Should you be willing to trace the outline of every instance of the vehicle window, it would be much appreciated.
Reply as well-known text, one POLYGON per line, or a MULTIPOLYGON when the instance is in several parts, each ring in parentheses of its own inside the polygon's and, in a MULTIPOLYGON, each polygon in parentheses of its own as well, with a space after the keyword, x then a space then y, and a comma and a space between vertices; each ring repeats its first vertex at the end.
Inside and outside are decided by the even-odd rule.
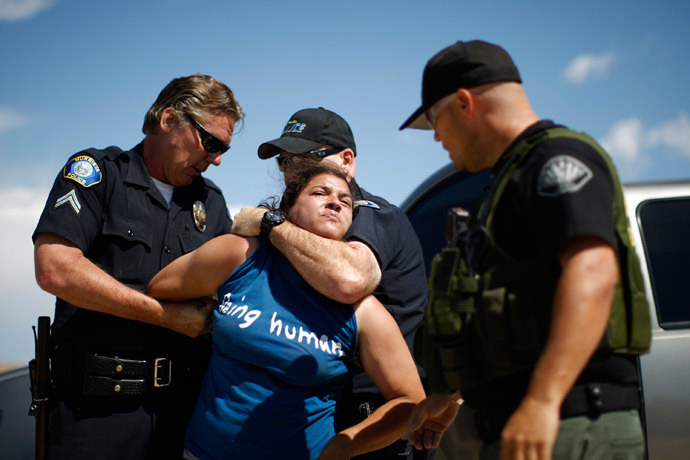
POLYGON ((664 328, 690 328, 690 295, 688 291, 688 283, 690 279, 690 198, 655 200, 644 202, 638 206, 638 219, 650 274, 650 278, 660 326, 664 328))
POLYGON ((427 274, 429 274, 430 262, 434 255, 440 252, 446 244, 445 235, 446 217, 449 209, 456 207, 462 207, 471 212, 475 210, 475 205, 482 196, 490 182, 489 173, 470 174, 454 172, 441 181, 415 191, 407 201, 414 203, 410 205, 401 205, 405 210, 422 246, 427 274))

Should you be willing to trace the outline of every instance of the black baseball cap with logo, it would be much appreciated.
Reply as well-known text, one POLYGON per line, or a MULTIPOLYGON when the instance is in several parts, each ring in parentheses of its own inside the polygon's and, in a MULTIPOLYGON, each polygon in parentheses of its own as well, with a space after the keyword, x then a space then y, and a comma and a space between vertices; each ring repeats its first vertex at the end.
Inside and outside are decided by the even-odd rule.
POLYGON ((293 154, 303 154, 316 149, 326 144, 343 149, 350 148, 356 156, 356 149, 353 134, 347 122, 337 114, 329 110, 320 107, 303 109, 292 115, 284 127, 282 135, 277 139, 261 144, 258 149, 258 156, 263 159, 271 158, 283 151, 293 154))
POLYGON ((431 129, 425 119, 425 113, 435 103, 444 97, 453 93, 460 88, 471 88, 492 82, 509 81, 522 82, 519 72, 509 54, 500 46, 480 40, 460 41, 440 51, 428 61, 423 72, 422 89, 422 105, 401 125, 400 130, 407 128, 426 129, 431 129))

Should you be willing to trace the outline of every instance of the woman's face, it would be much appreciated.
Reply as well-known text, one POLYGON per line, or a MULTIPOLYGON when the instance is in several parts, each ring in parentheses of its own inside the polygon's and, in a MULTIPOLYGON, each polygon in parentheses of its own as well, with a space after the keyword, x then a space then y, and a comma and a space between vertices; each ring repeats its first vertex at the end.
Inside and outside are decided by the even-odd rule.
POLYGON ((290 221, 299 227, 323 237, 336 240, 342 239, 352 223, 352 199, 348 185, 344 180, 329 174, 319 174, 310 180, 306 186, 298 196, 293 207, 289 212, 290 221))

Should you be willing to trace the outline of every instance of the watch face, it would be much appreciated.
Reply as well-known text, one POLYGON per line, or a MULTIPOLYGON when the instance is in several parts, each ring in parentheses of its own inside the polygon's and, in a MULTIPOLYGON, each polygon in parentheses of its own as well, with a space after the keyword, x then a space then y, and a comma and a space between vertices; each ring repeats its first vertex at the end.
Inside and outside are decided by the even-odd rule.
POLYGON ((279 223, 283 221, 285 217, 281 210, 270 210, 266 212, 266 216, 268 220, 275 223, 279 223))
POLYGON ((265 212, 262 218, 260 228, 260 236, 264 237, 268 237, 270 230, 274 227, 280 224, 285 220, 285 216, 282 211, 278 210, 269 210, 265 212))

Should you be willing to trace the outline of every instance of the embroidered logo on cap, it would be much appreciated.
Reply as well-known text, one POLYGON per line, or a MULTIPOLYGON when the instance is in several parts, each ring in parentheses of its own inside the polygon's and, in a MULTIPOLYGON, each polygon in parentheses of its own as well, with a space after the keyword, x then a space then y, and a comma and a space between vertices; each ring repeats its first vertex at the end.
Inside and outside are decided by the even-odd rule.
POLYGON ((291 120, 289 121, 288 121, 283 131, 283 134, 288 133, 302 133, 303 131, 306 127, 306 123, 300 123, 296 120, 291 120))
POLYGON ((96 161, 89 156, 82 155, 73 158, 67 163, 63 170, 63 177, 74 181, 86 188, 99 183, 101 181, 102 177, 101 171, 96 161))
POLYGON ((553 197, 568 193, 576 192, 582 188, 593 177, 593 173, 587 166, 577 159, 573 157, 565 155, 561 155, 553 158, 546 162, 539 173, 537 189, 538 194, 542 196, 553 197))

